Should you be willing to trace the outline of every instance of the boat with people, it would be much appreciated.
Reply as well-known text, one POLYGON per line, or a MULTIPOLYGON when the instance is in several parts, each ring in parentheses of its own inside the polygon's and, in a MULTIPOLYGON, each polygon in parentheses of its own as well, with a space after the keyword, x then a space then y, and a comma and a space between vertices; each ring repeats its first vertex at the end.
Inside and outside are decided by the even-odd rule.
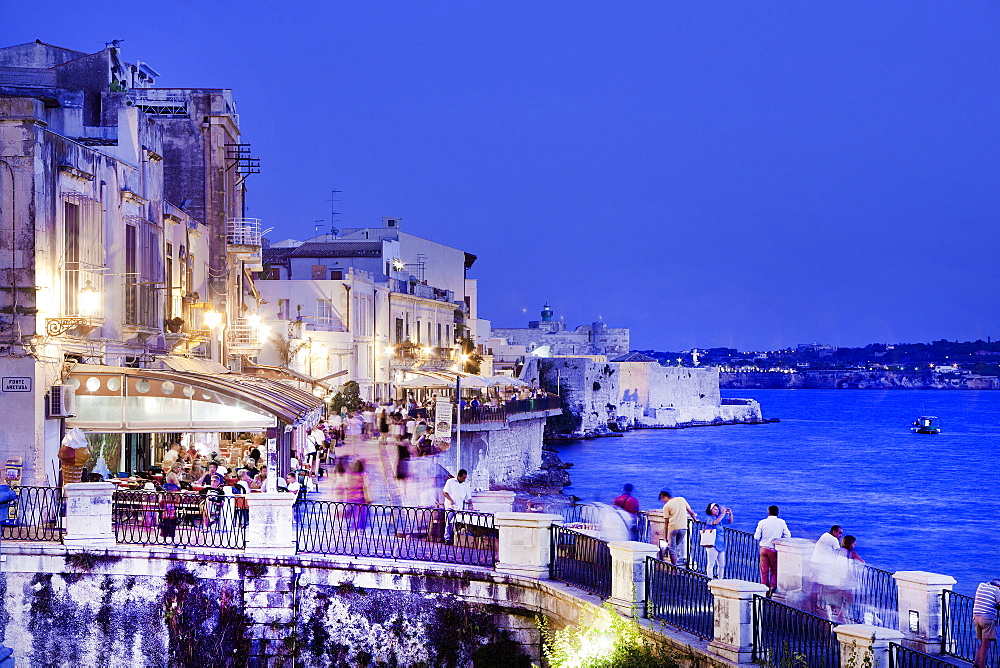
POLYGON ((937 434, 941 433, 940 425, 936 416, 920 416, 919 418, 911 423, 911 431, 915 433, 926 434, 937 434))

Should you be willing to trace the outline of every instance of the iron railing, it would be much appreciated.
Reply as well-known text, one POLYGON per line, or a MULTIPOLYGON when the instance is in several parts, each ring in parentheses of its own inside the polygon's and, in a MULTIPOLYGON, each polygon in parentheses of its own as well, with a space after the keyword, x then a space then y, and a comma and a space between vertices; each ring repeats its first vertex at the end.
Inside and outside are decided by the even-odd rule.
POLYGON ((648 516, 647 511, 640 511, 638 514, 636 526, 636 531, 637 535, 636 540, 640 542, 649 543, 651 542, 651 527, 648 516))
POLYGON ((461 415, 461 420, 463 424, 472 424, 498 422, 501 423, 506 421, 506 412, 503 407, 496 406, 485 406, 471 407, 462 408, 461 415))
POLYGON ((576 523, 589 524, 600 524, 600 514, 596 506, 589 504, 572 504, 561 509, 560 513, 564 519, 564 524, 576 523))
MULTIPOLYGON (((974 598, 945 589, 942 593, 942 637, 941 654, 972 662, 979 645, 972 620, 974 598)), ((1000 668, 1000 651, 995 641, 991 645, 986 665, 992 668, 1000 668)))
POLYGON ((840 668, 840 647, 834 631, 835 624, 823 618, 771 600, 760 596, 753 596, 753 663, 772 666, 787 665, 807 665, 811 668, 840 668))
POLYGON ((852 561, 852 566, 856 565, 857 578, 854 590, 853 601, 848 607, 848 616, 852 622, 867 624, 898 630, 898 587, 892 573, 852 561))
POLYGON ((888 646, 889 668, 954 668, 954 664, 932 655, 930 655, 889 641, 888 646))
POLYGON ((561 408, 561 398, 557 396, 550 396, 531 399, 515 400, 507 401, 504 406, 507 414, 512 414, 552 410, 561 408))
POLYGON ((417 508, 303 500, 296 503, 294 511, 298 552, 442 562, 492 567, 496 564, 498 535, 492 514, 431 508, 417 508))
POLYGON ((246 527, 248 519, 246 500, 242 495, 230 496, 201 494, 186 492, 153 492, 134 490, 120 490, 113 493, 112 506, 112 519, 117 543, 133 544, 187 546, 244 549, 246 544, 246 527))
POLYGON ((551 525, 551 536, 550 575, 552 579, 567 583, 604 598, 611 596, 611 555, 607 542, 581 532, 570 530, 557 525, 551 525))
POLYGON ((16 487, 17 499, 10 503, 7 516, 0 519, 2 527, 2 538, 8 540, 61 541, 63 530, 62 508, 63 504, 62 490, 58 487, 16 487))
POLYGON ((710 579, 706 576, 648 556, 646 562, 646 585, 647 617, 659 620, 704 639, 711 639, 714 635, 714 598, 708 586, 710 579))
MULTIPOLYGON (((718 525, 725 530, 725 565, 723 577, 755 582, 759 581, 759 545, 751 533, 734 529, 727 525, 718 525)), ((707 570, 707 561, 706 548, 700 545, 700 530, 710 527, 707 523, 689 518, 687 540, 688 568, 704 574, 707 570)))

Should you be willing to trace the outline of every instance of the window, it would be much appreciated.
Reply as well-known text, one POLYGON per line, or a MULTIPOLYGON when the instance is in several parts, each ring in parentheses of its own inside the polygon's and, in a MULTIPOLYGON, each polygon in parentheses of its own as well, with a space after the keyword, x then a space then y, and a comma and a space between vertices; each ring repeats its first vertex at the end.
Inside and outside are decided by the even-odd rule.
POLYGON ((415 343, 421 343, 421 328, 420 321, 416 319, 415 326, 415 335, 416 339, 415 343))
POLYGON ((269 280, 280 280, 280 267, 276 266, 273 266, 268 268, 266 279, 269 280))
POLYGON ((404 338, 404 323, 402 318, 395 318, 395 334, 394 343, 401 343, 404 338))
POLYGON ((316 299, 316 319, 315 326, 317 330, 321 329, 325 331, 330 331, 333 318, 333 311, 332 300, 328 299, 316 299))
POLYGON ((338 270, 330 270, 330 280, 343 280, 343 270, 336 269, 338 270))
POLYGON ((436 343, 438 347, 442 347, 442 342, 441 338, 442 334, 442 328, 440 323, 438 323, 436 328, 437 332, 436 343))

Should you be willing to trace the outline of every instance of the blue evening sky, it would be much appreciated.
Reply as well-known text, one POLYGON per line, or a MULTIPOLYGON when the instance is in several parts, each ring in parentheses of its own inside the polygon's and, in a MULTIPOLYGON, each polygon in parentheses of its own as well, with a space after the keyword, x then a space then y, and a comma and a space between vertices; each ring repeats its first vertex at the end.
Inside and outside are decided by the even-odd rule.
POLYGON ((378 225, 382 215, 400 216, 406 231, 467 250, 480 257, 469 276, 480 279, 481 315, 499 326, 523 326, 547 302, 573 326, 597 320, 631 328, 633 348, 675 349, 720 346, 759 350, 813 341, 844 345, 997 337, 1000 121, 1000 2, 797 2, 380 1, 350 2, 78 2, 7 0, 2 11, 18 18, 0 22, 0 44, 39 40, 92 53, 121 38, 126 61, 145 60, 162 74, 159 85, 229 87, 235 92, 244 132, 264 171, 250 178, 248 214, 277 229, 272 239, 312 236, 316 220, 329 227, 331 188, 340 189, 337 227, 378 225))

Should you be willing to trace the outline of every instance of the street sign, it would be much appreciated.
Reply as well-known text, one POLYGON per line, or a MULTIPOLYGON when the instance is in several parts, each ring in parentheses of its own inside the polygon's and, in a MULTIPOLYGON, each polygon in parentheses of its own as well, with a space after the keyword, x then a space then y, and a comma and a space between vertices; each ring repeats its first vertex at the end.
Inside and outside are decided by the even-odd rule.
POLYGON ((2 392, 31 392, 32 386, 32 379, 29 377, 2 377, 2 392))

